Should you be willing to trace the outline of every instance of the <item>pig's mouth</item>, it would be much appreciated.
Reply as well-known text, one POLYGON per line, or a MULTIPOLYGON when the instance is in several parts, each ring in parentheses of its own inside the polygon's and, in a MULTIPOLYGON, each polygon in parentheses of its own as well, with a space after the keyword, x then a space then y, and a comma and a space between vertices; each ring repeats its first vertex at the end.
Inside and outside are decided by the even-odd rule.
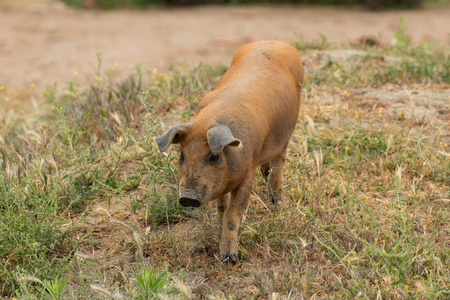
POLYGON ((195 192, 191 190, 187 190, 189 191, 183 191, 180 196, 179 200, 180 204, 184 207, 200 207, 201 205, 201 201, 199 196, 197 196, 195 192))

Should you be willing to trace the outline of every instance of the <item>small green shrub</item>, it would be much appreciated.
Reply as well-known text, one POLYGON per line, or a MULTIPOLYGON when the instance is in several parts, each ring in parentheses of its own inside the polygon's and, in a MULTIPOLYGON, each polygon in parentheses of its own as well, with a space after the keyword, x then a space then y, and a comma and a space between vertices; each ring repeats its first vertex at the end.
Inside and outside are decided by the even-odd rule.
POLYGON ((138 299, 143 300, 148 300, 155 299, 159 293, 167 293, 170 289, 170 284, 169 279, 170 273, 166 270, 161 272, 150 267, 148 268, 139 270, 135 273, 134 277, 136 284, 138 287, 138 299))

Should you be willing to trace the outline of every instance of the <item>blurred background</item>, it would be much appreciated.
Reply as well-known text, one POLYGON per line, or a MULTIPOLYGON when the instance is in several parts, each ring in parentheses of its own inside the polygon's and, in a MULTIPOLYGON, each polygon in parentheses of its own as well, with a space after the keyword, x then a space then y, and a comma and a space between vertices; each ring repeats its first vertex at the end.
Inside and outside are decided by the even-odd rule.
POLYGON ((37 87, 47 88, 55 84, 60 86, 69 81, 82 81, 99 69, 99 61, 103 70, 111 69, 117 77, 128 76, 138 64, 145 70, 157 70, 162 72, 174 64, 207 62, 228 64, 235 50, 243 43, 265 39, 278 39, 290 42, 300 39, 307 41, 326 39, 333 42, 355 42, 368 40, 379 45, 389 45, 395 41, 394 36, 399 27, 401 16, 405 21, 407 35, 414 44, 425 40, 434 42, 438 46, 449 46, 450 15, 449 0, 245 0, 20 0, 0 0, 0 86, 24 88, 37 87))

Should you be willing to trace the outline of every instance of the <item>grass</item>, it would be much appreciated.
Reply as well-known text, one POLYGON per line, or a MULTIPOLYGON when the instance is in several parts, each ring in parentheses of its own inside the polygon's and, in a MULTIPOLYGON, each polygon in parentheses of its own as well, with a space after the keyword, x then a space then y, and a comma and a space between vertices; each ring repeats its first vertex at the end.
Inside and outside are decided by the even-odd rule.
POLYGON ((151 139, 173 123, 184 122, 192 116, 200 97, 213 88, 228 67, 204 65, 176 67, 164 75, 155 70, 143 73, 138 67, 134 76, 120 83, 98 71, 89 88, 82 90, 73 82, 66 89, 43 91, 40 104, 22 111, 0 109, 0 266, 0 295, 23 299, 120 299, 187 298, 238 299, 283 298, 292 299, 329 297, 333 298, 444 299, 449 297, 450 197, 448 49, 428 44, 414 45, 407 40, 401 25, 395 46, 366 43, 331 44, 325 38, 307 43, 300 39, 294 44, 304 56, 306 77, 299 123, 292 137, 285 174, 285 200, 278 208, 266 203, 264 181, 258 177, 251 203, 240 231, 240 261, 237 265, 222 264, 217 255, 220 236, 216 213, 212 205, 196 210, 182 208, 177 204, 176 151, 161 156, 151 139))
POLYGON ((311 43, 306 43, 300 38, 294 45, 302 52, 317 51, 308 57, 308 65, 311 70, 307 81, 318 87, 326 87, 332 85, 344 88, 380 87, 389 84, 403 85, 420 84, 427 85, 445 83, 450 83, 450 68, 448 47, 443 45, 439 46, 429 42, 423 42, 419 45, 413 45, 406 35, 404 22, 401 17, 399 29, 396 34, 395 46, 381 46, 378 40, 371 38, 357 42, 337 44, 328 42, 325 36, 311 43), (326 49, 341 50, 341 55, 332 54, 326 49), (349 48, 354 52, 348 52, 349 48))

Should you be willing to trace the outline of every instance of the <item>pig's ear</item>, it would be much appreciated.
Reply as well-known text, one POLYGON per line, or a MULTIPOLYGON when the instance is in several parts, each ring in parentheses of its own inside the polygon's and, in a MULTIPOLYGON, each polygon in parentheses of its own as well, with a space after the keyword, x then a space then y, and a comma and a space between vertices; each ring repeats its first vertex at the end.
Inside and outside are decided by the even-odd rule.
POLYGON ((207 135, 208 143, 213 154, 216 155, 220 154, 226 146, 233 146, 235 147, 240 145, 241 141, 235 138, 231 132, 228 126, 224 125, 218 125, 208 130, 207 135))
POLYGON ((189 124, 182 124, 180 125, 176 125, 169 129, 166 133, 162 135, 157 137, 154 139, 157 144, 160 151, 160 152, 164 152, 170 145, 171 144, 176 144, 180 142, 185 136, 187 131, 190 126, 189 124))

